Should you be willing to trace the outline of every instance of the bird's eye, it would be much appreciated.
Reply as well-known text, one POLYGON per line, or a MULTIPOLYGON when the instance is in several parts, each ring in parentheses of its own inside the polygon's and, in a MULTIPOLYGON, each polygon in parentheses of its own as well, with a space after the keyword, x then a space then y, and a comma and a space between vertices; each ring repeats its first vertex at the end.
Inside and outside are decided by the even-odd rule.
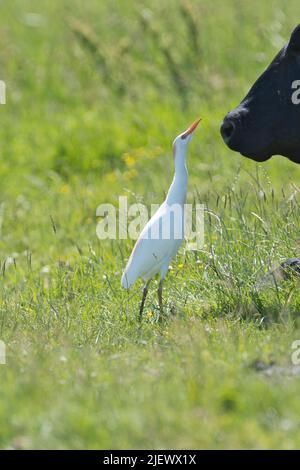
POLYGON ((186 139, 186 135, 184 133, 181 137, 181 140, 185 140, 186 139))

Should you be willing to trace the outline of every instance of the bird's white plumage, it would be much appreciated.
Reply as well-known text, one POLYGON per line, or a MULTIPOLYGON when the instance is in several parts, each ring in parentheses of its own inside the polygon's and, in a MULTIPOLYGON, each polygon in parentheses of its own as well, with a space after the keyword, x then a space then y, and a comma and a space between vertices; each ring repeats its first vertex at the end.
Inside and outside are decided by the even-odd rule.
POLYGON ((184 237, 184 206, 186 198, 188 176, 185 161, 188 144, 192 137, 192 133, 200 121, 196 121, 188 130, 178 136, 174 141, 173 146, 175 166, 175 171, 174 178, 166 198, 155 214, 148 222, 142 231, 135 245, 122 276, 121 285, 127 290, 139 276, 147 282, 154 276, 159 273, 161 282, 166 275, 170 262, 177 252, 184 237))
POLYGON ((146 281, 150 279, 159 272, 161 279, 166 275, 170 261, 177 252, 184 236, 183 232, 183 210, 174 211, 171 205, 165 201, 159 208, 152 218, 148 222, 142 231, 139 238, 136 243, 123 274, 121 283, 124 288, 129 288, 139 276, 146 281))

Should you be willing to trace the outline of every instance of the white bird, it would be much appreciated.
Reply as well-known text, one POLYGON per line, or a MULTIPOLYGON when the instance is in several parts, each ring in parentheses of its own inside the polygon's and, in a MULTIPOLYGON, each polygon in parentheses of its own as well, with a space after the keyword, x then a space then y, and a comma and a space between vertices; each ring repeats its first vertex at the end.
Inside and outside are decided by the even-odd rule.
POLYGON ((184 238, 184 206, 186 198, 188 179, 188 174, 186 164, 186 155, 188 146, 193 134, 201 119, 194 122, 187 130, 176 137, 173 143, 173 149, 175 169, 174 177, 165 200, 143 229, 134 247, 122 276, 121 283, 122 287, 126 289, 130 288, 137 278, 141 277, 146 283, 143 290, 143 294, 139 314, 141 319, 150 282, 155 275, 159 273, 160 277, 158 292, 158 297, 160 312, 163 313, 162 296, 162 286, 163 280, 167 273, 170 262, 177 252, 184 238))

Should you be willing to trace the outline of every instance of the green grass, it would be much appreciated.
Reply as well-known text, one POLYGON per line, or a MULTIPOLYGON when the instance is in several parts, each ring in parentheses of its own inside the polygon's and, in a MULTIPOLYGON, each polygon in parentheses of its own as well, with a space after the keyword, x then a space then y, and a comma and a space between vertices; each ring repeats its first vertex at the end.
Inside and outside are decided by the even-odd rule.
POLYGON ((295 279, 255 290, 256 282, 284 258, 299 255, 299 167, 278 156, 259 166, 226 149, 219 135, 220 122, 227 111, 237 104, 286 39, 298 20, 298 0, 260 2, 220 1, 147 1, 12 0, 0 6, 1 24, 0 78, 7 84, 7 104, 0 107, 0 254, 1 258, 0 337, 7 344, 7 366, 0 365, 0 447, 5 448, 295 448, 300 446, 300 379, 291 363, 292 341, 300 338, 300 286, 295 279), (120 276, 132 246, 132 241, 99 241, 96 236, 96 207, 103 202, 117 203, 120 194, 149 204, 161 202, 172 177, 171 140, 199 115, 204 119, 191 145, 189 155, 189 200, 195 199, 206 206, 204 248, 197 253, 184 253, 184 246, 173 263, 164 286, 167 320, 159 324, 154 282, 147 302, 144 321, 137 322, 142 283, 138 282, 129 293, 120 289, 120 276))

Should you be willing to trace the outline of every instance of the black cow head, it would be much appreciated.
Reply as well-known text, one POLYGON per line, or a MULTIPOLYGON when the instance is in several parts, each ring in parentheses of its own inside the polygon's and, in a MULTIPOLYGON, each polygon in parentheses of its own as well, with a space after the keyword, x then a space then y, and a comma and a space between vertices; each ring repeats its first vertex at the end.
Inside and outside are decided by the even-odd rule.
POLYGON ((232 111, 227 114, 221 127, 221 134, 225 142, 231 149, 239 152, 243 155, 257 161, 264 161, 276 154, 285 156, 296 163, 300 163, 300 25, 298 25, 293 32, 289 41, 277 55, 266 70, 255 83, 241 103, 232 111))

